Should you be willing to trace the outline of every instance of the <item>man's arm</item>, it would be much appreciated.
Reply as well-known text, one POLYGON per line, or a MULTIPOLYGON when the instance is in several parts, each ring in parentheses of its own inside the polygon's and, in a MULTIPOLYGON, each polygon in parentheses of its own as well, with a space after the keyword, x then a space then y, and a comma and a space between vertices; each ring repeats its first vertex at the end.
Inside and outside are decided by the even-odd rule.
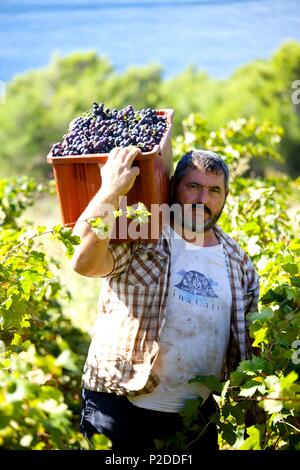
POLYGON ((133 147, 131 148, 116 148, 111 151, 106 163, 101 169, 101 177, 102 183, 100 189, 80 216, 74 228, 73 233, 81 238, 81 244, 76 247, 72 260, 72 267, 79 274, 90 277, 101 277, 106 276, 111 273, 114 267, 114 259, 109 249, 110 235, 103 239, 98 238, 92 229, 88 222, 82 222, 82 220, 99 216, 103 218, 104 223, 108 223, 112 230, 114 221, 113 210, 118 209, 120 197, 127 194, 133 185, 136 177, 139 173, 139 167, 132 167, 133 161, 140 151, 138 148, 133 147), (110 213, 104 215, 108 208, 110 208, 110 213))

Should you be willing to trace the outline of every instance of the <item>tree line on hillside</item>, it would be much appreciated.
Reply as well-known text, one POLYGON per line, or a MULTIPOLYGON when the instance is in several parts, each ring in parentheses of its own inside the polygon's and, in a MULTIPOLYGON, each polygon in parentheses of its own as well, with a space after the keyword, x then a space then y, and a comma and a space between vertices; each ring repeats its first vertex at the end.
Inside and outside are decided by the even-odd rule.
POLYGON ((292 102, 293 82, 300 78, 300 43, 291 41, 282 45, 269 60, 257 60, 237 69, 227 80, 215 80, 204 72, 192 67, 169 79, 163 79, 163 69, 157 65, 150 65, 146 67, 130 67, 123 73, 117 73, 109 61, 93 52, 77 52, 64 57, 56 55, 47 67, 22 74, 18 76, 7 85, 6 104, 0 107, 0 175, 4 176, 14 174, 32 174, 42 179, 53 175, 50 167, 46 162, 46 156, 51 146, 67 132, 68 124, 72 119, 89 109, 94 101, 103 102, 109 107, 122 108, 131 103, 137 109, 147 107, 158 109, 167 107, 175 109, 174 136, 182 134, 182 121, 191 113, 198 113, 205 118, 208 128, 213 130, 223 125, 232 119, 253 117, 260 120, 267 119, 274 125, 282 127, 283 135, 280 145, 280 151, 287 162, 279 167, 293 176, 300 175, 300 105, 292 102))

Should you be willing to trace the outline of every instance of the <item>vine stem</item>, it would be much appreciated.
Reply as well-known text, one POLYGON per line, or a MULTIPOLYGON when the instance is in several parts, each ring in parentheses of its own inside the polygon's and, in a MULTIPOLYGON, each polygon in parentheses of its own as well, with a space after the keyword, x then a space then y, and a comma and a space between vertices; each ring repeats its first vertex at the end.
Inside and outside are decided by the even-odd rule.
POLYGON ((273 447, 273 450, 276 450, 277 445, 281 437, 280 433, 279 436, 277 438, 275 443, 273 447))
POLYGON ((185 450, 189 448, 189 447, 200 439, 200 438, 205 432, 208 427, 213 421, 213 419, 209 420, 208 422, 196 438, 190 442, 185 446, 183 450, 185 450))
POLYGON ((300 398, 279 397, 278 397, 259 396, 257 397, 237 397, 233 399, 232 400, 236 402, 241 401, 261 401, 266 400, 283 401, 300 402, 300 398))
MULTIPOLYGON (((266 400, 283 401, 300 402, 300 398, 295 398, 281 397, 283 398, 277 397, 260 396, 254 397, 245 397, 239 396, 241 397, 234 397, 236 398, 231 397, 231 398, 234 402, 243 401, 259 401, 266 400)), ((228 390, 238 389, 240 387, 237 385, 233 385, 235 386, 228 387, 228 390)))
MULTIPOLYGON (((48 234, 53 234, 55 229, 51 229, 41 233, 37 233, 28 238, 27 240, 20 243, 16 245, 9 251, 6 254, 2 260, 1 263, 2 265, 10 256, 10 255, 27 243, 37 237, 48 234)), ((104 216, 109 214, 114 212, 110 211, 106 211, 101 214, 102 215, 97 215, 89 217, 85 219, 78 220, 74 222, 67 223, 62 225, 62 228, 73 226, 78 223, 84 222, 88 222, 89 220, 104 216)), ((126 215, 126 212, 122 213, 126 215)))
POLYGON ((39 236, 41 236, 47 234, 53 233, 53 230, 49 230, 39 234, 35 234, 27 239, 27 240, 20 243, 14 246, 11 250, 7 252, 4 258, 2 259, 1 264, 3 264, 10 256, 10 255, 16 251, 28 242, 39 236))
POLYGON ((290 423, 286 421, 283 421, 286 426, 289 426, 296 430, 296 431, 300 433, 300 429, 299 429, 290 423))

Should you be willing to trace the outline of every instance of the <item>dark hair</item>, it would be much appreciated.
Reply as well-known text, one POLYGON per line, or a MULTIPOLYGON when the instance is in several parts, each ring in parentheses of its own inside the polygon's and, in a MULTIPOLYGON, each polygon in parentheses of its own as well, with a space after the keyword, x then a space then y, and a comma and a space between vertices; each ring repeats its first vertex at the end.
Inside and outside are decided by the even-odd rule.
POLYGON ((206 173, 224 174, 224 180, 225 190, 229 189, 228 188, 229 180, 229 173, 228 166, 220 155, 214 152, 207 150, 194 150, 189 152, 182 156, 177 165, 175 170, 174 177, 175 183, 178 183, 181 179, 181 178, 187 174, 189 168, 195 169, 196 168, 202 170, 206 173))

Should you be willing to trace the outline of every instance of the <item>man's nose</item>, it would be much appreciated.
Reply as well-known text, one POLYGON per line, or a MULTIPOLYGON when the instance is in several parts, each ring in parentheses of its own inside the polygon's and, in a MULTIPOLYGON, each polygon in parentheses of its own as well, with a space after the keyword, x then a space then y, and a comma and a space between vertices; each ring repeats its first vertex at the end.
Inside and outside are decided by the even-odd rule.
POLYGON ((201 188, 199 191, 197 199, 197 202, 201 204, 206 204, 208 201, 208 189, 206 188, 201 188))

